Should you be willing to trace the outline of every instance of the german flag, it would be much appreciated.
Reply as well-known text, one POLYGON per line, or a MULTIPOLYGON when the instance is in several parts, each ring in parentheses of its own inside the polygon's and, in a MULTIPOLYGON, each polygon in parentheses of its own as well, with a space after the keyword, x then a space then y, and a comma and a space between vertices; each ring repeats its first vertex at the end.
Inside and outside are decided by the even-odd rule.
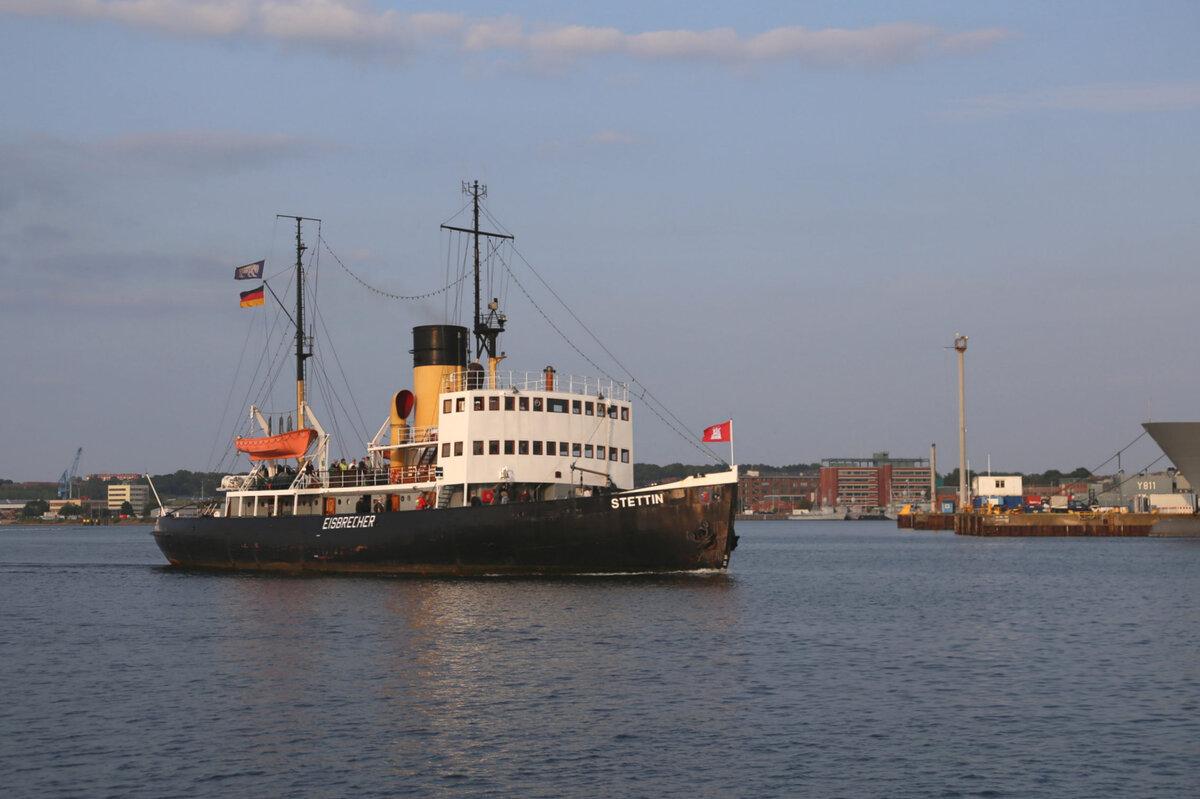
POLYGON ((264 296, 264 288, 261 286, 257 288, 240 293, 240 304, 243 308, 263 305, 265 301, 264 296))

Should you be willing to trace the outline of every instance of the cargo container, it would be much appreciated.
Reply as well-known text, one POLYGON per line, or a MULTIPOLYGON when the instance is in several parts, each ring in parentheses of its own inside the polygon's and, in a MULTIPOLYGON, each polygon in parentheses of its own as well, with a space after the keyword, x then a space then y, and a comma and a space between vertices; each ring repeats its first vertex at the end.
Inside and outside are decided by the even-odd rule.
POLYGON ((1148 497, 1150 509, 1163 513, 1175 513, 1190 514, 1196 512, 1195 494, 1184 494, 1170 493, 1168 494, 1149 494, 1148 497))

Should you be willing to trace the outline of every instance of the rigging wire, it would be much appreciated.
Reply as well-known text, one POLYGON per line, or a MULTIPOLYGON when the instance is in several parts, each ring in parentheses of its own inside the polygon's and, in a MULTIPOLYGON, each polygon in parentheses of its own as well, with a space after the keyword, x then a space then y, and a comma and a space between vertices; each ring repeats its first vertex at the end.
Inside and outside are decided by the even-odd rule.
MULTIPOLYGON (((545 282, 520 254, 514 246, 513 250, 579 324, 630 378, 628 385, 636 385, 641 391, 639 397, 650 411, 682 439, 699 452, 722 463, 726 462, 707 449, 697 445, 690 433, 686 432, 687 426, 641 383, 632 374, 603 344, 545 282)), ((625 383, 612 375, 585 353, 558 327, 535 301, 506 263, 505 268, 513 282, 535 309, 559 336, 586 361, 595 369, 615 383, 625 383)))
MULTIPOLYGON (((498 297, 496 289, 496 271, 492 266, 493 259, 499 262, 504 271, 530 303, 550 326, 575 352, 595 369, 613 382, 637 387, 641 394, 635 394, 655 416, 701 454, 720 462, 725 461, 708 449, 698 445, 686 424, 677 416, 643 384, 629 370, 563 300, 512 243, 513 239, 507 239, 512 251, 576 322, 601 349, 629 378, 628 382, 616 378, 583 351, 550 317, 532 297, 501 253, 503 242, 496 244, 489 242, 485 260, 487 265, 486 282, 489 296, 498 297)), ((473 272, 460 265, 457 278, 452 279, 451 248, 446 250, 446 285, 428 293, 412 295, 402 295, 380 289, 368 283, 350 269, 332 249, 322 235, 318 234, 319 241, 342 269, 364 288, 381 296, 397 300, 418 300, 445 294, 455 287, 460 287, 473 272)), ((464 265, 467 254, 464 250, 465 233, 456 237, 455 263, 464 265)), ((486 218, 508 236, 507 228, 484 207, 482 211, 486 218)), ((455 296, 453 306, 456 317, 462 311, 461 290, 455 296)), ((470 203, 466 203, 446 221, 452 221, 470 207, 470 203)), ((446 294, 446 307, 450 308, 450 295, 446 294)), ((322 327, 328 332, 322 319, 322 327)))
POLYGON ((1141 434, 1123 448, 1119 450, 1107 460, 1100 464, 1094 469, 1089 470, 1089 474, 1095 476, 1098 471, 1113 460, 1117 458, 1125 451, 1131 447, 1147 434, 1147 431, 1143 430, 1141 434))
POLYGON ((388 298, 398 300, 418 300, 436 296, 446 292, 466 278, 465 274, 457 280, 436 290, 416 295, 401 295, 379 289, 369 284, 348 268, 322 237, 321 242, 329 253, 344 271, 365 288, 375 293, 388 298))
POLYGON ((1120 492, 1120 489, 1127 483, 1143 476, 1147 471, 1164 458, 1166 457, 1165 453, 1141 469, 1132 473, 1130 476, 1115 486, 1113 490, 1120 492))
MULTIPOLYGON (((325 338, 329 342, 333 360, 344 384, 349 385, 343 366, 332 344, 333 340, 323 315, 319 310, 314 309, 314 314, 318 319, 325 338)), ((349 394, 353 409, 358 418, 359 428, 353 432, 362 436, 362 441, 368 438, 365 434, 367 427, 361 410, 358 406, 355 392, 344 392, 349 394)), ((333 384, 325 368, 324 358, 318 359, 317 365, 326 385, 331 388, 333 384)), ((331 392, 337 400, 337 405, 341 407, 348 419, 352 418, 342 399, 342 394, 338 392, 331 392)), ((334 407, 330 403, 328 407, 334 407)), ((334 420, 336 424, 336 414, 334 420)))

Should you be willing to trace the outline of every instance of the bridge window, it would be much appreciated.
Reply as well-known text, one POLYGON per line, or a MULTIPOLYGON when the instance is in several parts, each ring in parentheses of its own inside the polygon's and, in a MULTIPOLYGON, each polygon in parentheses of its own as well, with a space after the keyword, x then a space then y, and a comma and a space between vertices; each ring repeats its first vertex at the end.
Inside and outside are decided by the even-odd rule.
POLYGON ((541 412, 543 409, 543 399, 540 397, 533 397, 533 412, 541 412))
POLYGON ((523 411, 529 411, 529 398, 524 396, 518 398, 518 410, 523 411))
POLYGON ((572 413, 577 415, 581 413, 582 405, 580 400, 572 400, 572 413))
POLYGON ((553 413, 567 413, 568 408, 566 399, 561 399, 551 398, 547 400, 547 411, 553 413))
POLYGON ((515 397, 509 395, 504 397, 504 409, 507 411, 511 411, 515 410, 515 397))
POLYGON ((490 396, 488 399, 488 409, 492 411, 497 411, 500 407, 499 400, 499 396, 490 396))

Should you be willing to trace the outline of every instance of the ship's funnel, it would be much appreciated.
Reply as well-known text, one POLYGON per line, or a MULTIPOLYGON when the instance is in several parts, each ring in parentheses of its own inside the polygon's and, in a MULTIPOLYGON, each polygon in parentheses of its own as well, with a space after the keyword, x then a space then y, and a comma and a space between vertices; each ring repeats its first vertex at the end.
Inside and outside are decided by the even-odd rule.
POLYGON ((460 372, 465 368, 467 360, 468 331, 466 327, 451 325, 426 325, 413 327, 413 384, 415 396, 415 412, 413 423, 416 440, 428 440, 429 431, 438 424, 439 405, 438 399, 445 376, 460 372))

